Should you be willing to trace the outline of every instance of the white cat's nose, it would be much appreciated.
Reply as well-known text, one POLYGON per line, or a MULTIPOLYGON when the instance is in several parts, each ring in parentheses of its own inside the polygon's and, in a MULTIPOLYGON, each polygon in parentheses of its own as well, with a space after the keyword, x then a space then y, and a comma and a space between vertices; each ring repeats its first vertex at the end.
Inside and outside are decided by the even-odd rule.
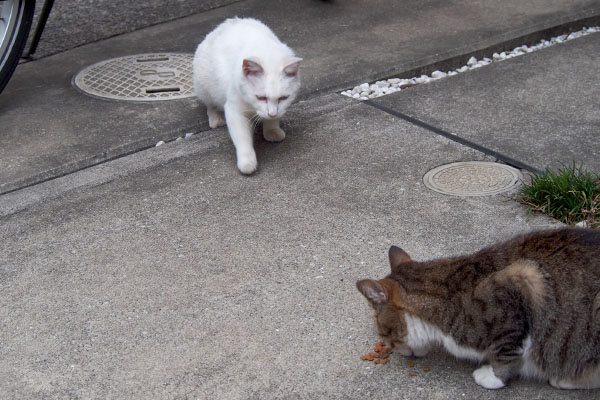
POLYGON ((274 118, 277 116, 278 112, 277 108, 277 104, 274 104, 270 102, 267 105, 267 113, 270 118, 274 118))

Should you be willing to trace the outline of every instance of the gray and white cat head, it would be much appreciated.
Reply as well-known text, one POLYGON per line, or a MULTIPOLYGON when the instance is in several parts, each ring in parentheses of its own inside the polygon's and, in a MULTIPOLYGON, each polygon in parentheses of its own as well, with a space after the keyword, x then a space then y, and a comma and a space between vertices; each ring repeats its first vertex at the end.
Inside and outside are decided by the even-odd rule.
POLYGON ((299 66, 301 59, 294 56, 286 56, 281 58, 264 60, 258 57, 248 57, 243 60, 240 66, 242 77, 239 84, 239 89, 243 100, 263 119, 280 119, 294 100, 300 87, 300 81, 299 66))

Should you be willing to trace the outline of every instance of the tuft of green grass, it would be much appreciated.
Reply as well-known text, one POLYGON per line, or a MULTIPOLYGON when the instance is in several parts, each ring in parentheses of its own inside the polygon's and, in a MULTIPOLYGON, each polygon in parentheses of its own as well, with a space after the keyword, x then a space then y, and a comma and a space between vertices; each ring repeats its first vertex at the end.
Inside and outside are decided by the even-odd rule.
POLYGON ((530 184, 524 185, 517 196, 517 200, 526 206, 530 212, 545 214, 567 224, 574 224, 585 220, 588 226, 595 228, 600 228, 600 174, 593 173, 584 169, 582 164, 578 167, 574 165, 569 167, 565 166, 555 171, 548 168, 542 173, 533 175, 530 184))

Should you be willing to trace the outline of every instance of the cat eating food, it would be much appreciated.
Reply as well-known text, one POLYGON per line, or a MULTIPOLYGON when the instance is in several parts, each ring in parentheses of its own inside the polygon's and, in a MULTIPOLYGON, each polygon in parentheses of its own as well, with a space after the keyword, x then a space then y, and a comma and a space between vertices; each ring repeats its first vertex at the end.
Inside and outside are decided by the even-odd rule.
POLYGON ((422 357, 433 347, 441 345, 454 356, 484 363, 472 373, 475 381, 484 388, 497 389, 505 386, 511 378, 518 376, 548 381, 554 387, 565 389, 585 389, 600 388, 600 231, 591 229, 562 228, 554 230, 526 234, 492 246, 471 255, 420 262, 414 261, 400 248, 392 246, 389 251, 391 272, 385 279, 357 281, 357 287, 374 309, 377 331, 385 342, 403 355, 422 357))
POLYGON ((202 103, 206 105, 210 128, 216 128, 226 124, 236 151, 238 169, 244 174, 252 174, 257 168, 257 159, 253 144, 253 126, 261 119, 263 124, 263 136, 267 141, 278 142, 285 138, 285 133, 280 127, 280 120, 296 96, 300 87, 299 65, 300 60, 288 46, 281 42, 269 28, 258 20, 247 18, 232 18, 225 21, 207 35, 197 48, 193 62, 193 80, 195 92, 202 103))

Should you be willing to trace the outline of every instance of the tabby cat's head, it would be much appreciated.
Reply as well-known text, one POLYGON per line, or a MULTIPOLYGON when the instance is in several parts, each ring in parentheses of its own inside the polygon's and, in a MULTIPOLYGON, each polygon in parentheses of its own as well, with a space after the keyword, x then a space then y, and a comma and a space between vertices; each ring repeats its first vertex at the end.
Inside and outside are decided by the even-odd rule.
MULTIPOLYGON (((388 346, 395 348, 402 354, 408 356, 415 355, 413 350, 405 344, 408 333, 405 317, 407 306, 404 300, 406 296, 405 290, 394 280, 386 278, 379 280, 373 280, 371 279, 361 280, 356 283, 358 289, 366 298, 375 311, 374 317, 375 317, 376 328, 378 333, 388 346)), ((412 262, 407 253, 397 247, 392 246, 389 251, 390 265, 393 273, 396 268, 401 268, 403 264, 412 262)))

